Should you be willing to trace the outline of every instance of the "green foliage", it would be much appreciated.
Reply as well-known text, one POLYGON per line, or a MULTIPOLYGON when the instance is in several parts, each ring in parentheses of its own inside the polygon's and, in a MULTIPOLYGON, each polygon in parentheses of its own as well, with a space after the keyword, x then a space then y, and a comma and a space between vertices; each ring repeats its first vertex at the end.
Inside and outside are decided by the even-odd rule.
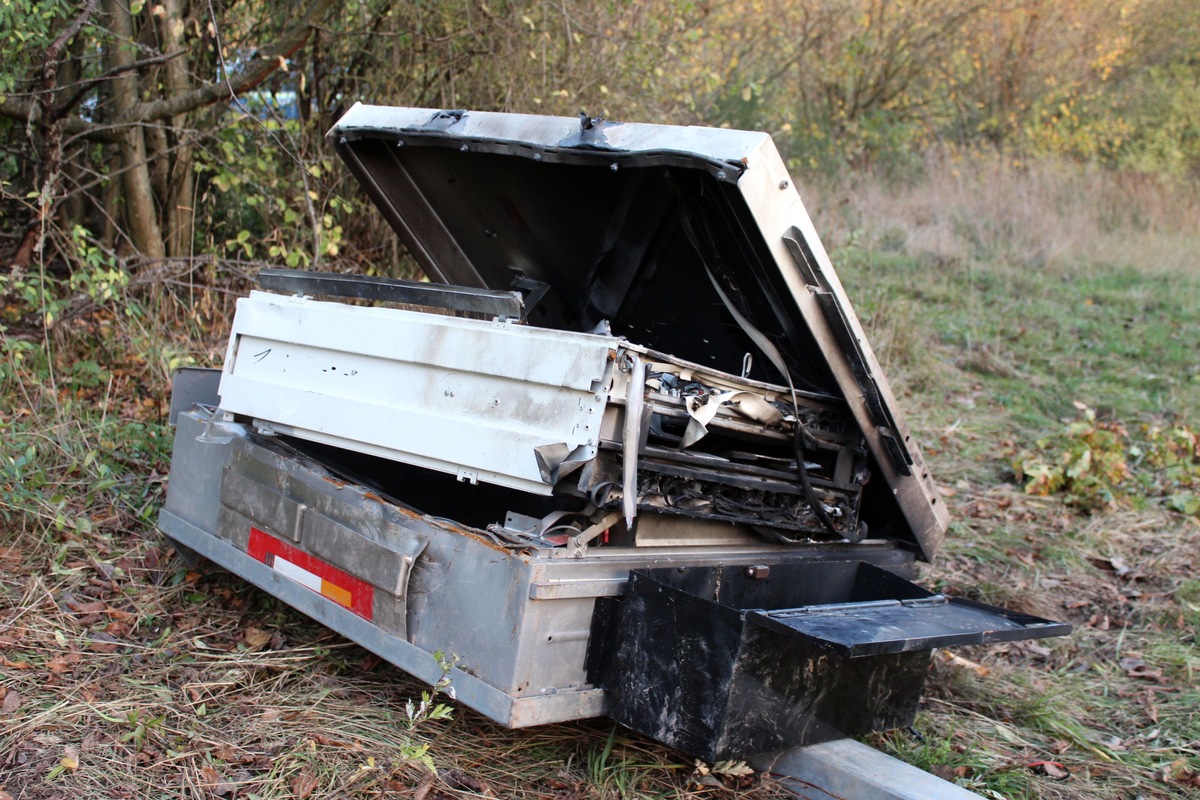
MULTIPOLYGON (((80 225, 75 225, 70 233, 75 255, 75 266, 65 287, 72 292, 81 293, 98 306, 121 301, 124 289, 129 285, 130 276, 127 270, 117 262, 114 256, 100 247, 87 229, 80 225)), ((125 305, 125 312, 133 314, 137 307, 133 305, 125 305)))
POLYGON ((67 0, 6 0, 0 3, 0 29, 9 40, 0 71, 0 96, 10 93, 20 84, 31 66, 42 66, 34 60, 39 53, 56 38, 60 27, 72 12, 73 4, 67 0))
POLYGON ((1188 0, 1083 0, 1070 4, 1023 0, 1002 4, 936 0, 853 0, 835 7, 815 0, 760 2, 714 10, 706 21, 705 48, 694 54, 715 67, 719 78, 705 83, 692 102, 702 117, 740 127, 770 130, 796 167, 822 172, 872 165, 902 179, 912 176, 913 156, 932 145, 1008 150, 1026 155, 1054 155, 1181 176, 1200 167, 1195 54, 1200 46, 1200 10, 1188 0))
POLYGON ((1017 478, 1024 481, 1026 493, 1039 495, 1066 494, 1070 502, 1090 511, 1113 506, 1124 485, 1130 477, 1126 448, 1128 434, 1122 424, 1098 421, 1094 410, 1077 401, 1081 417, 1068 425, 1064 432, 1038 440, 1036 453, 1024 453, 1013 462, 1017 478))
POLYGON ((1183 424, 1176 424, 1167 426, 1151 425, 1143 426, 1145 444, 1130 453, 1135 459, 1135 475, 1144 493, 1164 497, 1167 507, 1182 514, 1200 517, 1200 433, 1183 424))
POLYGON ((141 477, 154 471, 155 467, 165 462, 170 443, 164 426, 95 415, 84 408, 65 406, 59 410, 65 421, 50 427, 28 418, 12 419, 0 418, 0 517, 10 523, 58 532, 71 531, 86 533, 92 531, 94 516, 107 516, 115 507, 146 523, 153 521, 153 503, 160 488, 141 477))
POLYGON ((1200 436, 1184 424, 1167 426, 1147 425, 1142 427, 1140 441, 1132 442, 1129 433, 1121 423, 1099 421, 1094 410, 1081 403, 1075 403, 1081 415, 1060 433, 1038 440, 1035 451, 1018 454, 1013 464, 1018 480, 1025 481, 1025 492, 1037 495, 1063 494, 1070 503, 1088 511, 1113 507, 1121 500, 1160 499, 1172 510, 1188 515, 1200 516, 1200 436))
POLYGON ((1151 68, 1131 79, 1119 106, 1112 115, 1114 131, 1110 137, 1111 161, 1145 172, 1161 172, 1184 179, 1200 167, 1200 71, 1200 61, 1193 57, 1190 61, 1151 68))
POLYGON ((199 153, 195 169, 211 186, 201 199, 210 219, 208 246, 220 249, 230 257, 250 259, 258 257, 295 268, 309 268, 327 258, 337 257, 344 242, 344 228, 341 222, 360 204, 335 193, 330 178, 339 174, 333 153, 323 150, 311 158, 298 148, 306 141, 301 120, 265 118, 243 115, 235 124, 217 133, 217 146, 199 153))
MULTIPOLYGON (((405 702, 403 722, 407 730, 411 732, 428 722, 453 719, 453 708, 445 704, 433 702, 431 692, 422 692, 420 702, 410 699, 405 702)), ((401 760, 422 765, 431 773, 436 773, 436 768, 430 751, 430 745, 426 742, 418 743, 409 737, 400 751, 401 760)))

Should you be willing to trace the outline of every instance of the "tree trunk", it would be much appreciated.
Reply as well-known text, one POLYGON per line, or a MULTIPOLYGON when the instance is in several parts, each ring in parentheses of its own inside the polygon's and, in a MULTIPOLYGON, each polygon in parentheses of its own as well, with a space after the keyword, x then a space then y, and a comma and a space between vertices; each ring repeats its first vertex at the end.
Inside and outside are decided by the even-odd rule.
MULTIPOLYGON (((127 125, 118 129, 117 146, 123 171, 122 182, 124 190, 124 215, 131 242, 135 250, 153 260, 162 259, 166 255, 148 166, 143 128, 139 125, 127 125)), ((133 27, 128 0, 104 0, 105 15, 114 39, 106 55, 109 70, 126 68, 135 61, 133 27)), ((139 103, 139 81, 136 71, 124 71, 111 81, 114 116, 119 119, 139 103)))
MULTIPOLYGON (((165 195, 166 209, 166 243, 168 255, 172 257, 190 256, 194 239, 194 207, 195 180, 192 165, 194 150, 188 130, 188 114, 179 114, 171 119, 174 150, 169 182, 169 192, 165 195)), ((164 0, 163 7, 165 12, 161 20, 161 34, 164 52, 172 52, 183 49, 184 13, 180 0, 164 0)), ((170 94, 177 95, 187 92, 191 87, 186 59, 178 59, 167 63, 165 70, 166 86, 170 94)))
POLYGON ((42 54, 43 59, 41 88, 36 107, 31 109, 27 124, 32 131, 36 117, 42 140, 43 179, 41 183, 37 209, 29 223, 11 261, 11 269, 15 273, 28 267, 33 255, 41 250, 44 243, 46 225, 52 214, 63 153, 63 120, 52 113, 52 104, 59 79, 59 61, 63 52, 93 13, 95 0, 89 0, 79 14, 42 54))

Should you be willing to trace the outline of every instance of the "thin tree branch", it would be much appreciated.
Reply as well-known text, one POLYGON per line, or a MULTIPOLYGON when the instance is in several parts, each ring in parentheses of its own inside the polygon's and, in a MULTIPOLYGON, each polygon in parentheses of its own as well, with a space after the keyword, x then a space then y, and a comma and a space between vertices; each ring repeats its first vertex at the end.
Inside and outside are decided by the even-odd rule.
POLYGON ((112 78, 127 72, 145 67, 164 63, 186 54, 186 50, 180 49, 173 52, 159 55, 132 62, 126 65, 112 68, 100 75, 77 83, 75 92, 65 101, 55 106, 50 115, 51 121, 66 115, 89 91, 98 85, 112 78))
MULTIPOLYGON (((315 0, 306 13, 275 42, 262 49, 250 65, 235 75, 224 77, 185 93, 134 105, 121 114, 103 124, 72 116, 63 120, 63 131, 72 136, 107 142, 117 142, 120 138, 120 129, 126 125, 166 119, 190 112, 205 106, 231 99, 252 89, 284 65, 286 60, 305 43, 318 22, 336 5, 340 5, 343 0, 315 0)), ((38 111, 38 104, 21 97, 5 96, 0 99, 0 115, 28 123, 38 111)), ((138 66, 172 58, 175 54, 166 55, 114 68, 106 78, 110 79, 138 66)), ((96 1, 90 0, 89 7, 96 1)))
POLYGON ((289 56, 293 54, 307 41, 315 22, 322 18, 333 6, 340 4, 343 0, 316 0, 305 15, 276 42, 263 49, 249 67, 238 73, 182 94, 138 104, 114 121, 121 122, 145 121, 167 118, 192 111, 213 103, 233 98, 252 89, 281 67, 289 56))

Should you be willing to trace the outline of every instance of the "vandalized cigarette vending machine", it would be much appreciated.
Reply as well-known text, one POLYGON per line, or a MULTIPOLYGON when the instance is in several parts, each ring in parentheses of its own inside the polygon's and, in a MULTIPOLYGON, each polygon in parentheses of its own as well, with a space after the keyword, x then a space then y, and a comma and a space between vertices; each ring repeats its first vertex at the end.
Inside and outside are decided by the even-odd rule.
POLYGON ((1065 625, 926 591, 910 581, 916 563, 933 557, 948 523, 938 491, 772 140, 764 133, 505 114, 354 105, 329 133, 330 141, 429 278, 429 282, 264 269, 257 290, 239 301, 222 370, 181 373, 175 386, 175 448, 161 530, 179 546, 208 558, 418 677, 436 682, 451 657, 450 683, 459 701, 504 725, 516 727, 604 715, 700 758, 726 759, 911 723, 934 647, 1064 634, 1065 625))

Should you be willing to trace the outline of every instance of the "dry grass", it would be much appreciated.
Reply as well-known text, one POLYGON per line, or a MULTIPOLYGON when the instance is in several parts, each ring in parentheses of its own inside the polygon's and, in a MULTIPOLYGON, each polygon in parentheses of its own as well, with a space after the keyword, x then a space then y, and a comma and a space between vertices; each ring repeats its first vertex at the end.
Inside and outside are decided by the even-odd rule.
POLYGON ((833 188, 817 182, 805 193, 806 203, 825 239, 839 247, 847 243, 944 261, 982 260, 1035 268, 1092 265, 1123 265, 1147 273, 1200 271, 1200 185, 1179 183, 1161 176, 1111 170, 1054 159, 1021 160, 993 153, 932 153, 927 156, 922 170, 913 180, 895 185, 871 175, 854 175, 833 188))
POLYGON ((968 649, 936 659, 928 700, 916 727, 925 740, 894 733, 876 740, 889 750, 990 797, 1086 799, 1200 797, 1200 603, 1194 567, 1200 536, 1198 520, 1169 512, 1151 496, 1132 496, 1108 511, 1085 515, 1057 499, 1026 496, 1012 481, 1013 456, 1075 416, 1073 400, 1091 404, 1107 419, 1137 424, 1173 420, 1196 427, 1200 412, 1200 193, 1195 188, 1046 161, 1013 167, 998 159, 931 159, 917 182, 895 187, 865 178, 828 191, 841 205, 808 200, 821 230, 831 234, 839 268, 946 491, 954 522, 941 557, 925 579, 940 590, 1072 622, 1077 630, 1066 640, 968 649))
POLYGON ((436 698, 423 705, 428 689, 362 650, 225 574, 202 575, 186 569, 150 535, 130 537, 106 557, 93 546, 105 537, 68 538, 56 551, 29 535, 0 546, 4 564, 0 626, 0 788, 14 798, 155 797, 520 797, 524 798, 711 797, 773 798, 784 793, 759 779, 729 779, 729 786, 707 784, 672 752, 600 721, 509 732, 460 707, 444 718, 436 698))

